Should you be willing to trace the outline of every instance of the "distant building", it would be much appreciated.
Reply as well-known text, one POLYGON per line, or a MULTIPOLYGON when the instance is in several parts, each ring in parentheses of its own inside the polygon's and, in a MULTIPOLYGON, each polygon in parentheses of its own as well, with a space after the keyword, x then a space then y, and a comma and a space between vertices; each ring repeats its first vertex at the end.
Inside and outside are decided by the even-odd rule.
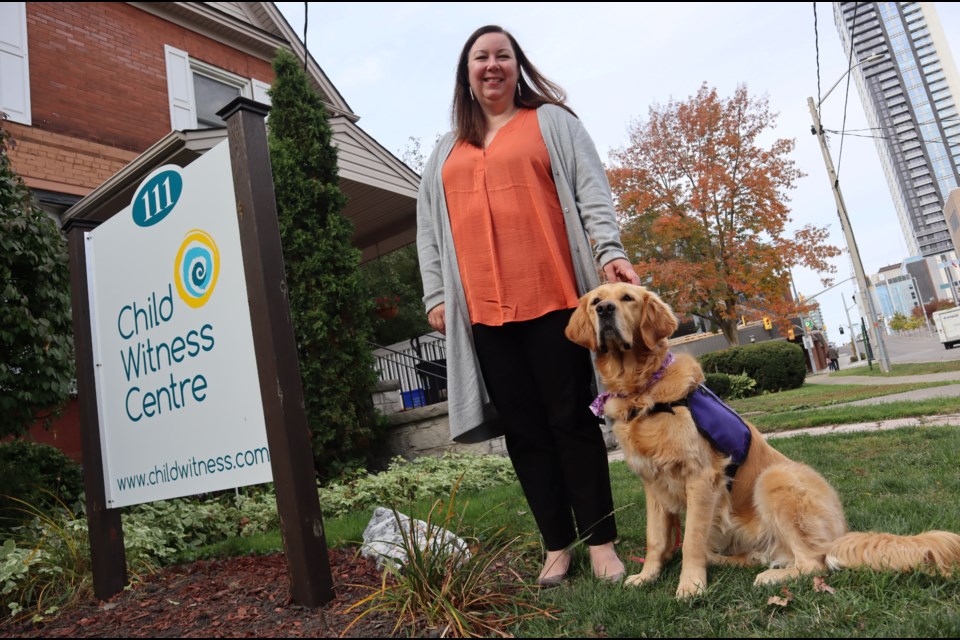
POLYGON ((898 313, 908 316, 912 314, 914 309, 935 300, 956 301, 959 283, 952 283, 947 280, 947 276, 954 268, 945 269, 943 265, 948 265, 941 256, 925 258, 920 256, 913 256, 900 263, 886 266, 870 276, 874 297, 875 307, 886 323, 898 313))
MULTIPOLYGON (((944 210, 948 195, 960 182, 960 120, 957 109, 960 87, 956 67, 932 2, 834 2, 835 20, 844 49, 857 62, 877 53, 885 56, 876 61, 853 67, 852 72, 857 84, 866 116, 873 131, 876 145, 909 252, 912 256, 935 257, 942 265, 958 259, 944 210)), ((939 275, 948 288, 957 277, 957 269, 939 275)))

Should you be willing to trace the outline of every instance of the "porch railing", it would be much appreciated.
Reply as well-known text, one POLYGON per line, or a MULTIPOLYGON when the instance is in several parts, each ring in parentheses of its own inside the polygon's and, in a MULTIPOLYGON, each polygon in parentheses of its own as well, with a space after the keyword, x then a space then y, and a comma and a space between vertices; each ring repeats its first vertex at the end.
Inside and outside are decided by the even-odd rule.
POLYGON ((446 400, 447 392, 446 357, 445 338, 437 332, 411 339, 408 343, 400 343, 389 346, 371 344, 379 379, 383 381, 392 380, 400 381, 404 409, 435 404, 446 400))

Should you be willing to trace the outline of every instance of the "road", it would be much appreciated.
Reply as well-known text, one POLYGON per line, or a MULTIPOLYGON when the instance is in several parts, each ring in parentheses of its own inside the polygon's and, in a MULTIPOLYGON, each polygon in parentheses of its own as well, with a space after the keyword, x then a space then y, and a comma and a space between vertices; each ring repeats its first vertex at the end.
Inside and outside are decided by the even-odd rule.
MULTIPOLYGON (((936 333, 931 334, 924 328, 913 332, 908 335, 890 335, 884 336, 884 342, 887 348, 889 358, 892 364, 960 360, 960 348, 946 349, 937 337, 936 333)), ((848 344, 842 348, 841 368, 846 362, 849 366, 850 348, 848 344)), ((874 354, 876 357, 877 351, 874 345, 874 354)), ((861 363, 852 363, 855 367, 861 363)))

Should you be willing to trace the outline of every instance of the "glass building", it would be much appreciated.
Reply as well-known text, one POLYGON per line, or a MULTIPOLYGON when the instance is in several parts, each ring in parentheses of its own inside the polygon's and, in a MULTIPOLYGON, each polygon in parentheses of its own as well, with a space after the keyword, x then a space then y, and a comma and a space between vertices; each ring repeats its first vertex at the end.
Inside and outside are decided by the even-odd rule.
POLYGON ((932 3, 904 2, 833 2, 835 19, 846 54, 853 47, 853 63, 879 53, 878 60, 855 67, 853 72, 878 151, 910 255, 954 259, 956 255, 944 212, 944 205, 950 193, 960 182, 960 128, 956 100, 960 95, 960 81, 940 23, 932 3))

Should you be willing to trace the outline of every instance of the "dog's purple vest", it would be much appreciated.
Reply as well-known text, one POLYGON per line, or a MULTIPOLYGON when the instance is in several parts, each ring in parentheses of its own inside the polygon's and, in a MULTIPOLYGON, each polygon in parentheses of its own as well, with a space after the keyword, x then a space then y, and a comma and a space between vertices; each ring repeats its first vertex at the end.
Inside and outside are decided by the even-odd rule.
POLYGON ((725 471, 731 482, 737 470, 745 461, 751 442, 750 430, 740 416, 704 385, 700 384, 692 393, 682 400, 670 403, 658 403, 651 409, 651 413, 660 412, 673 412, 673 406, 686 406, 689 410, 698 430, 711 444, 720 453, 731 456, 731 462, 725 471))

